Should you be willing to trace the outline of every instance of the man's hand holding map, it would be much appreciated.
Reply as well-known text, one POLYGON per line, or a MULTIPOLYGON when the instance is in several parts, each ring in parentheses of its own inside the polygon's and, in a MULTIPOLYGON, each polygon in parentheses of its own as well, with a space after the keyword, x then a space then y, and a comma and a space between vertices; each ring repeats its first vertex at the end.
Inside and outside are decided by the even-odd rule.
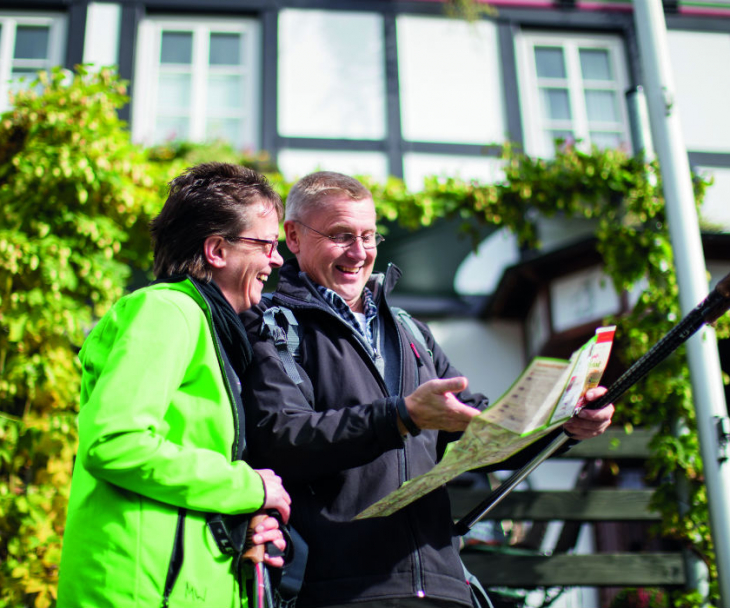
POLYGON ((597 328, 595 336, 572 355, 569 361, 540 357, 533 360, 511 387, 497 402, 472 419, 460 439, 451 444, 444 457, 431 471, 407 482, 398 489, 369 507, 358 515, 356 519, 389 515, 466 471, 501 462, 563 424, 584 405, 586 391, 597 386, 607 364, 616 327, 597 328))

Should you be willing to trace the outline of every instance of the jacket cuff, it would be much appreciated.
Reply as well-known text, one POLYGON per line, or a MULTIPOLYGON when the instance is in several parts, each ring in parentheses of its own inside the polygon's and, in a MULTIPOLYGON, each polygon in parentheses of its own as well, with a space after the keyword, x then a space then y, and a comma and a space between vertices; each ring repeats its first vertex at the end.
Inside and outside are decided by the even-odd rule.
POLYGON ((396 412, 398 417, 401 421, 410 435, 415 437, 421 433, 421 430, 415 423, 408 412, 404 398, 400 397, 390 397, 388 401, 393 400, 396 412))
POLYGON ((403 447, 404 436, 401 429, 398 424, 398 414, 394 397, 378 398, 373 402, 374 418, 374 425, 377 438, 383 449, 395 449, 403 447))

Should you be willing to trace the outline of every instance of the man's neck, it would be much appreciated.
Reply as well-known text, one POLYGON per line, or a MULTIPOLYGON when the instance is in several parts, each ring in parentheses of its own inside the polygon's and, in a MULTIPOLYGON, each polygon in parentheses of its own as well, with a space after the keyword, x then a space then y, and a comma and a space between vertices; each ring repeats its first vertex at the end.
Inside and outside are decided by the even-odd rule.
POLYGON ((357 313, 364 314, 364 309, 363 298, 362 293, 357 300, 353 302, 346 302, 353 313, 357 313))

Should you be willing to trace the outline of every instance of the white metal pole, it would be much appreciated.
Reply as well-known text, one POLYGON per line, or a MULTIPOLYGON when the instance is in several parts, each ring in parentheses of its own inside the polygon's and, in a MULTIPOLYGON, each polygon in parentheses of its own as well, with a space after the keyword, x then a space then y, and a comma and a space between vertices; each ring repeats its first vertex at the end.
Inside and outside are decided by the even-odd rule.
MULTIPOLYGON (((644 86, 655 148, 661 169, 669 228, 675 259, 681 309, 684 315, 708 294, 709 289, 691 180, 691 174, 674 94, 673 78, 670 69, 666 25, 661 0, 633 0, 634 15, 642 63, 644 86)), ((715 333, 711 327, 706 326, 687 342, 688 360, 709 504, 710 524, 716 556, 721 607, 730 605, 730 464, 726 450, 727 407, 725 401, 715 333)))

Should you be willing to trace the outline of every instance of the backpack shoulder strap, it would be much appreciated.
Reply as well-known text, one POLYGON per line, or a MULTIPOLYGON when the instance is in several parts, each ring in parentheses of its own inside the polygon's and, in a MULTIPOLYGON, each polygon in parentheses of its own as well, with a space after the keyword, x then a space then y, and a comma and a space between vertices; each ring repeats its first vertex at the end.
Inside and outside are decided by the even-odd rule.
POLYGON ((424 349, 433 360, 433 352, 428 346, 425 338, 422 332, 409 313, 400 307, 391 306, 391 310, 394 316, 406 329, 412 336, 424 349))
POLYGON ((288 376, 298 385, 303 381, 294 363, 299 360, 300 350, 299 326, 294 315, 290 309, 282 306, 273 306, 264 311, 262 324, 260 332, 262 336, 271 338, 276 346, 277 352, 288 376))

